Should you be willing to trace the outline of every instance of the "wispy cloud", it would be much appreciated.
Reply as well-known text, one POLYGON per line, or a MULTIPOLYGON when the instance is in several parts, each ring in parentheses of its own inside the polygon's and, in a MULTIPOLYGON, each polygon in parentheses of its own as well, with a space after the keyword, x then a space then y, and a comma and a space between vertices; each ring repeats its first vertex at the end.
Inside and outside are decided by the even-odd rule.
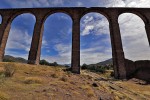
POLYGON ((22 1, 18 0, 14 0, 12 3, 12 0, 6 0, 7 3, 13 8, 25 8, 40 7, 52 7, 63 6, 66 1, 67 1, 69 0, 63 1, 65 0, 52 0, 54 1, 50 0, 29 0, 31 1, 27 0, 22 1))
POLYGON ((126 57, 133 60, 150 59, 149 56, 150 58, 150 49, 148 44, 148 40, 146 34, 144 22, 137 16, 132 14, 124 14, 120 16, 119 19, 120 26, 122 38, 125 54, 126 57))
POLYGON ((88 64, 97 63, 108 59, 111 58, 111 49, 107 48, 104 46, 100 46, 98 47, 94 47, 96 48, 91 47, 93 48, 82 49, 81 52, 81 56, 80 54, 81 58, 81 64, 85 63, 88 64), (103 50, 100 52, 100 51, 102 48, 103 50))
POLYGON ((77 1, 76 5, 77 7, 81 7, 85 5, 82 3, 83 2, 77 1))
MULTIPOLYGON (((150 1, 148 0, 105 0, 107 1, 102 1, 105 8, 106 7, 145 7, 143 8, 148 7, 149 9, 150 5, 150 1)), ((101 4, 100 1, 99 3, 101 4)))
MULTIPOLYGON (((17 56, 21 57, 20 56, 24 58, 23 55, 28 55, 28 53, 30 49, 32 37, 31 35, 33 34, 30 34, 26 31, 21 30, 16 28, 12 28, 10 31, 8 39, 6 46, 6 50, 5 54, 13 55, 17 54, 15 55, 17 56), (21 52, 13 51, 14 50, 21 50, 21 52), (24 51, 25 53, 22 52, 24 51)), ((47 42, 43 36, 43 40, 42 42, 44 48, 47 44, 47 42)))
MULTIPOLYGON (((88 64, 95 63, 106 60, 107 59, 111 58, 111 49, 107 47, 99 45, 99 46, 87 48, 85 49, 81 49, 81 64, 86 63, 88 64)), ((60 44, 62 43, 55 45, 55 50, 58 51, 58 55, 54 56, 43 56, 40 58, 45 59, 50 62, 57 62, 61 64, 70 64, 71 62, 71 44, 60 44)))
POLYGON ((82 18, 81 23, 81 35, 84 36, 84 35, 93 34, 93 33, 97 35, 106 34, 110 33, 109 32, 109 25, 108 21, 105 17, 100 14, 96 13, 90 13, 86 15, 84 15, 86 16, 82 18))
POLYGON ((54 56, 50 56, 44 55, 46 56, 42 55, 41 58, 41 59, 45 59, 50 62, 58 62, 60 64, 68 64, 66 63, 70 64, 71 62, 71 44, 67 44, 59 43, 60 44, 56 44, 54 47, 54 48, 58 53, 59 54, 54 56))
POLYGON ((6 47, 8 49, 21 49, 27 51, 29 51, 30 46, 32 37, 31 37, 27 31, 23 31, 18 29, 11 29, 9 35, 8 41, 6 47))

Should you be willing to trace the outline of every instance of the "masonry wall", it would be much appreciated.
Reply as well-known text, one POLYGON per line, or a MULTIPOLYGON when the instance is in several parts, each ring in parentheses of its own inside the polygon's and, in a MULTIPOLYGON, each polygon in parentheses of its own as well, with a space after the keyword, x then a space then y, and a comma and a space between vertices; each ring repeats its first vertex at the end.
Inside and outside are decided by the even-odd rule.
POLYGON ((150 82, 150 60, 144 60, 134 61, 136 62, 127 59, 125 60, 126 64, 125 63, 126 67, 127 77, 130 78, 134 77, 140 79, 145 80, 149 82, 150 82))

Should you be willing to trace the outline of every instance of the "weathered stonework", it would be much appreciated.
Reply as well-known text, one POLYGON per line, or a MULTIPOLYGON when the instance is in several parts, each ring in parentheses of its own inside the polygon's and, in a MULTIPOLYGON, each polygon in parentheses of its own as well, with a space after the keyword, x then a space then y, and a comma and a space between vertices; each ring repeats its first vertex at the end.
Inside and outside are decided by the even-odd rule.
POLYGON ((133 77, 145 80, 149 82, 150 82, 150 60, 143 60, 137 61, 133 61, 126 59, 125 58, 126 64, 126 68, 127 78, 132 78, 133 77))
MULTIPOLYGON (((65 7, 63 8, 34 8, 4 9, 0 9, 0 14, 2 17, 2 22, 0 25, 0 61, 2 61, 4 56, 5 48, 7 41, 10 29, 11 24, 15 17, 16 17, 21 14, 26 13, 30 13, 34 15, 36 19, 36 21, 33 34, 31 46, 29 53, 28 62, 30 64, 39 64, 40 58, 42 39, 43 31, 44 27, 44 23, 48 16, 54 13, 59 13, 61 12, 67 14, 71 17, 73 22, 72 35, 72 59, 71 66, 72 72, 76 73, 80 73, 80 20, 84 15, 88 13, 93 12, 99 13, 103 15, 108 19, 109 23, 111 40, 112 50, 113 63, 114 67, 115 77, 116 78, 124 79, 131 75, 135 70, 135 64, 134 62, 125 60, 124 53, 123 51, 121 38, 119 25, 118 22, 118 17, 123 13, 131 13, 135 14, 141 18, 144 22, 145 23, 145 27, 148 39, 150 45, 150 8, 114 8, 94 7, 89 8, 81 7, 76 8, 74 7, 65 7)), ((145 65, 149 66, 149 63, 144 63, 145 65)))

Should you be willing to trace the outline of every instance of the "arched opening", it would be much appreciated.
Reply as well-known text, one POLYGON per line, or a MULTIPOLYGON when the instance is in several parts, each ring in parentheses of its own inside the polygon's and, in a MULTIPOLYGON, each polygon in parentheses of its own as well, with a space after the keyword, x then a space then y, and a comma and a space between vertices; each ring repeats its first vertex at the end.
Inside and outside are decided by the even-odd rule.
POLYGON ((60 65, 70 66, 71 64, 71 55, 72 37, 72 20, 70 16, 66 14, 62 13, 55 13, 51 15, 45 20, 44 27, 44 32, 42 41, 41 58, 41 63, 42 65, 42 61, 46 60, 51 65, 56 64, 56 63, 60 65))
POLYGON ((2 16, 0 14, 0 25, 2 22, 2 16))
POLYGON ((29 13, 25 13, 25 14, 18 15, 12 22, 11 24, 11 28, 9 34, 6 46, 5 53, 4 61, 9 61, 13 60, 12 61, 16 60, 18 62, 22 62, 26 63, 27 61, 28 56, 31 43, 32 36, 35 23, 36 20, 34 15, 33 15, 29 13), (18 57, 25 58, 23 59, 18 58, 18 57), (15 59, 13 58, 14 56, 15 58, 15 59), (17 56, 17 59, 16 58, 17 56))
POLYGON ((110 38, 109 31, 109 23, 107 19, 107 18, 102 15, 98 13, 89 13, 85 15, 81 18, 80 25, 80 31, 81 35, 80 39, 81 43, 80 47, 81 51, 80 55, 81 59, 81 69, 85 69, 85 65, 87 66, 86 69, 93 70, 97 72, 102 72, 102 74, 104 70, 104 72, 108 69, 112 69, 112 54, 110 38))
POLYGON ((120 15, 118 21, 120 26, 120 30, 122 39, 123 46, 125 57, 125 58, 129 59, 133 61, 140 60, 150 60, 150 50, 147 37, 146 35, 145 26, 143 20, 141 18, 134 14, 129 13, 125 13, 120 15))

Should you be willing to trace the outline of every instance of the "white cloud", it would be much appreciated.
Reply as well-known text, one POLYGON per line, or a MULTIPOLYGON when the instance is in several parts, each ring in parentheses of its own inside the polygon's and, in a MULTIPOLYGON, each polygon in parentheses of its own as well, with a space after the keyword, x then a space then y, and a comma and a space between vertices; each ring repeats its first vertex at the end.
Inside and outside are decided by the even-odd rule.
POLYGON ((97 63, 111 58, 111 49, 104 46, 96 46, 98 47, 93 47, 85 49, 82 49, 81 52, 81 56, 80 54, 81 58, 81 65, 84 63, 88 64, 97 63))
POLYGON ((60 43, 61 44, 56 44, 54 47, 54 48, 58 53, 58 55, 52 56, 41 56, 41 59, 45 59, 50 62, 58 62, 60 64, 70 64, 71 62, 71 45, 70 44, 66 44, 60 43))
POLYGON ((30 46, 31 42, 31 38, 32 39, 28 32, 27 31, 23 31, 18 29, 11 29, 9 34, 8 41, 6 47, 8 49, 17 49, 22 50, 20 49, 27 51, 29 51, 30 46))
POLYGON ((64 2, 66 1, 62 0, 52 0, 54 1, 50 0, 23 0, 25 1, 14 0, 12 3, 12 0, 6 0, 7 3, 11 5, 12 8, 25 8, 40 7, 49 7, 60 6, 64 5, 64 2))
POLYGON ((7 50, 7 54, 5 55, 10 54, 12 55, 10 56, 17 57, 22 57, 20 58, 28 59, 28 53, 24 54, 23 54, 19 52, 7 50))
POLYGON ((120 16, 119 19, 120 26, 121 32, 123 43, 124 50, 126 58, 128 58, 132 60, 140 60, 144 59, 146 60, 150 59, 149 56, 150 58, 150 49, 148 43, 148 41, 145 30, 144 23, 139 17, 132 14, 124 14, 120 16))
MULTIPOLYGON (((19 30, 21 29, 12 28, 10 31, 8 39, 6 46, 6 50, 5 54, 16 56, 20 57, 27 58, 28 52, 29 52, 32 38, 31 34, 30 36, 29 33, 27 31, 19 30), (20 50, 25 50, 26 53, 24 54, 21 53, 23 52, 11 51, 11 49, 20 50), (24 57, 22 56, 27 55, 24 57)), ((43 47, 47 46, 47 42, 43 36, 43 40, 42 43, 43 47)))
POLYGON ((63 5, 64 1, 65 0, 52 0, 54 1, 49 0, 49 4, 51 1, 51 4, 55 6, 62 5, 63 5))
POLYGON ((77 3, 77 7, 82 7, 83 5, 83 3, 78 1, 77 3))
MULTIPOLYGON (((95 47, 93 47, 85 49, 82 49, 81 52, 81 66, 84 63, 88 64, 95 63, 106 60, 110 58, 111 58, 111 49, 108 48, 103 46, 98 46, 94 48, 95 47), (99 51, 103 51, 104 52, 99 52, 99 51)), ((55 45, 55 50, 58 51, 58 55, 54 56, 41 56, 41 59, 45 59, 50 62, 58 62, 60 64, 70 64, 71 62, 71 45, 69 44, 59 44, 55 45)))
POLYGON ((94 25, 87 25, 83 30, 81 34, 81 35, 85 36, 83 35, 87 35, 90 34, 90 30, 91 32, 94 28, 94 25))
MULTIPOLYGON (((108 1, 103 1, 104 8, 105 7, 148 7, 149 9, 150 5, 150 1, 148 0, 106 0, 108 1)), ((98 3, 101 4, 101 2, 98 3)))
POLYGON ((109 32, 109 25, 108 21, 105 17, 100 14, 94 13, 90 13, 86 15, 81 19, 81 27, 82 31, 81 29, 81 35, 84 36, 89 34, 93 34, 94 33, 95 35, 108 34, 109 32), (91 32, 92 30, 93 32, 91 32))
POLYGON ((22 17, 20 18, 27 20, 32 18, 33 22, 37 21, 36 20, 36 18, 33 14, 27 13, 23 14, 17 16, 20 17, 22 17))

